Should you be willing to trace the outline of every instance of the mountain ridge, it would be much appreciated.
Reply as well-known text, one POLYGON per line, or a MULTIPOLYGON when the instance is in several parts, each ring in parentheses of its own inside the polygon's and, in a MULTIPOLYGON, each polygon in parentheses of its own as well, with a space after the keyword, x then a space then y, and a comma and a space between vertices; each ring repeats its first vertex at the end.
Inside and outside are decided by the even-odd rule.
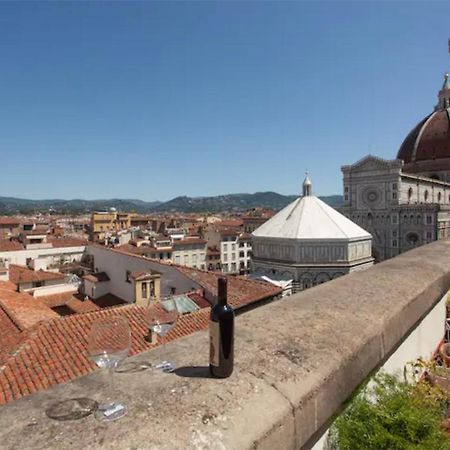
MULTIPOLYGON (((297 198, 297 195, 284 195, 271 191, 257 192, 252 194, 244 193, 197 197, 179 196, 165 202, 156 201, 148 202, 137 199, 101 199, 95 200, 73 199, 69 200, 57 199, 34 200, 11 197, 0 197, 0 214, 7 215, 51 212, 59 214, 79 214, 88 213, 98 210, 107 210, 114 207, 118 210, 140 213, 179 212, 218 212, 222 211, 237 212, 259 207, 279 210, 297 198)), ((342 195, 319 196, 324 201, 332 206, 342 206, 342 195)))

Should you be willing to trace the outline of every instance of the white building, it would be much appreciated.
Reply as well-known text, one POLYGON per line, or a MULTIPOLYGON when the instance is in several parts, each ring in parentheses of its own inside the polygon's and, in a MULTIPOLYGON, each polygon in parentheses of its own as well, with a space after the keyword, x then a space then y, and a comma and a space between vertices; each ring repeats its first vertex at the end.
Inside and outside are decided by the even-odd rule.
POLYGON ((252 269, 253 274, 265 275, 280 280, 293 280, 293 291, 302 290, 354 271, 367 268, 373 264, 371 253, 372 238, 370 234, 312 194, 311 181, 306 176, 303 186, 303 196, 294 201, 258 228, 252 234, 252 246, 253 250, 252 269))
POLYGON ((80 262, 85 253, 86 246, 86 242, 77 239, 69 238, 51 239, 46 237, 46 242, 38 244, 22 243, 15 241, 4 240, 0 241, 0 260, 8 261, 8 263, 24 266, 29 265, 43 270, 47 270, 55 268, 65 263, 80 262))

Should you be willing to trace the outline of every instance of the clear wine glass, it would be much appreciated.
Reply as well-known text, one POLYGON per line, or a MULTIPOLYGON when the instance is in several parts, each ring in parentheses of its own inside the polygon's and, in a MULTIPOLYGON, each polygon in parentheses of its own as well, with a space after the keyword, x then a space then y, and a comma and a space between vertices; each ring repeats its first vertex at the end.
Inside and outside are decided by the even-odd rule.
MULTIPOLYGON (((107 368, 109 373, 109 387, 110 395, 113 395, 114 385, 114 379, 113 375, 116 368, 127 356, 131 347, 131 333, 129 324, 127 319, 121 316, 112 318, 103 318, 93 323, 92 327, 88 336, 88 356, 101 368, 107 368)), ((111 400, 106 403, 99 405, 95 415, 96 419, 103 421, 109 421, 118 419, 126 415, 127 409, 123 403, 111 400)))
MULTIPOLYGON (((145 313, 145 316, 148 328, 148 332, 147 341, 154 343, 158 342, 158 337, 163 339, 166 335, 176 324, 178 319, 181 314, 179 305, 174 297, 163 298, 160 302, 152 301, 148 303, 145 313)), ((159 369, 165 372, 173 372, 175 369, 175 365, 173 362, 163 361, 155 365, 154 364, 154 369, 159 369)))

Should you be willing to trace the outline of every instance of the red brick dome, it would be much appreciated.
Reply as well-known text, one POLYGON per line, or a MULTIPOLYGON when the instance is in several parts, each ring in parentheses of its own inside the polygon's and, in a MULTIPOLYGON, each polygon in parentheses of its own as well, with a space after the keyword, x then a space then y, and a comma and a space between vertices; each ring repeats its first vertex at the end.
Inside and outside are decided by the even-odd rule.
POLYGON ((438 94, 438 102, 433 113, 426 117, 414 127, 404 140, 397 155, 397 159, 404 160, 404 165, 403 170, 406 172, 418 173, 423 175, 443 180, 450 181, 450 83, 449 76, 447 73, 444 78, 444 82, 441 89, 438 94))
POLYGON ((450 108, 438 111, 436 111, 421 121, 407 136, 403 142, 396 158, 404 160, 405 164, 422 161, 438 160, 445 158, 450 158, 450 108))

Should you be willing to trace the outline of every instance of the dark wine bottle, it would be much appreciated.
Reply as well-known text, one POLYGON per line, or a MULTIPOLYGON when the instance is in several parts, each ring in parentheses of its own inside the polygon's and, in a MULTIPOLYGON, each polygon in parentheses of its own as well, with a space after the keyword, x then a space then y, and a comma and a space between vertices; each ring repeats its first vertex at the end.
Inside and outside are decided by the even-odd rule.
POLYGON ((214 377, 223 378, 229 377, 233 373, 234 353, 234 311, 227 303, 227 278, 221 277, 218 280, 218 302, 211 308, 210 327, 210 372, 214 377))

